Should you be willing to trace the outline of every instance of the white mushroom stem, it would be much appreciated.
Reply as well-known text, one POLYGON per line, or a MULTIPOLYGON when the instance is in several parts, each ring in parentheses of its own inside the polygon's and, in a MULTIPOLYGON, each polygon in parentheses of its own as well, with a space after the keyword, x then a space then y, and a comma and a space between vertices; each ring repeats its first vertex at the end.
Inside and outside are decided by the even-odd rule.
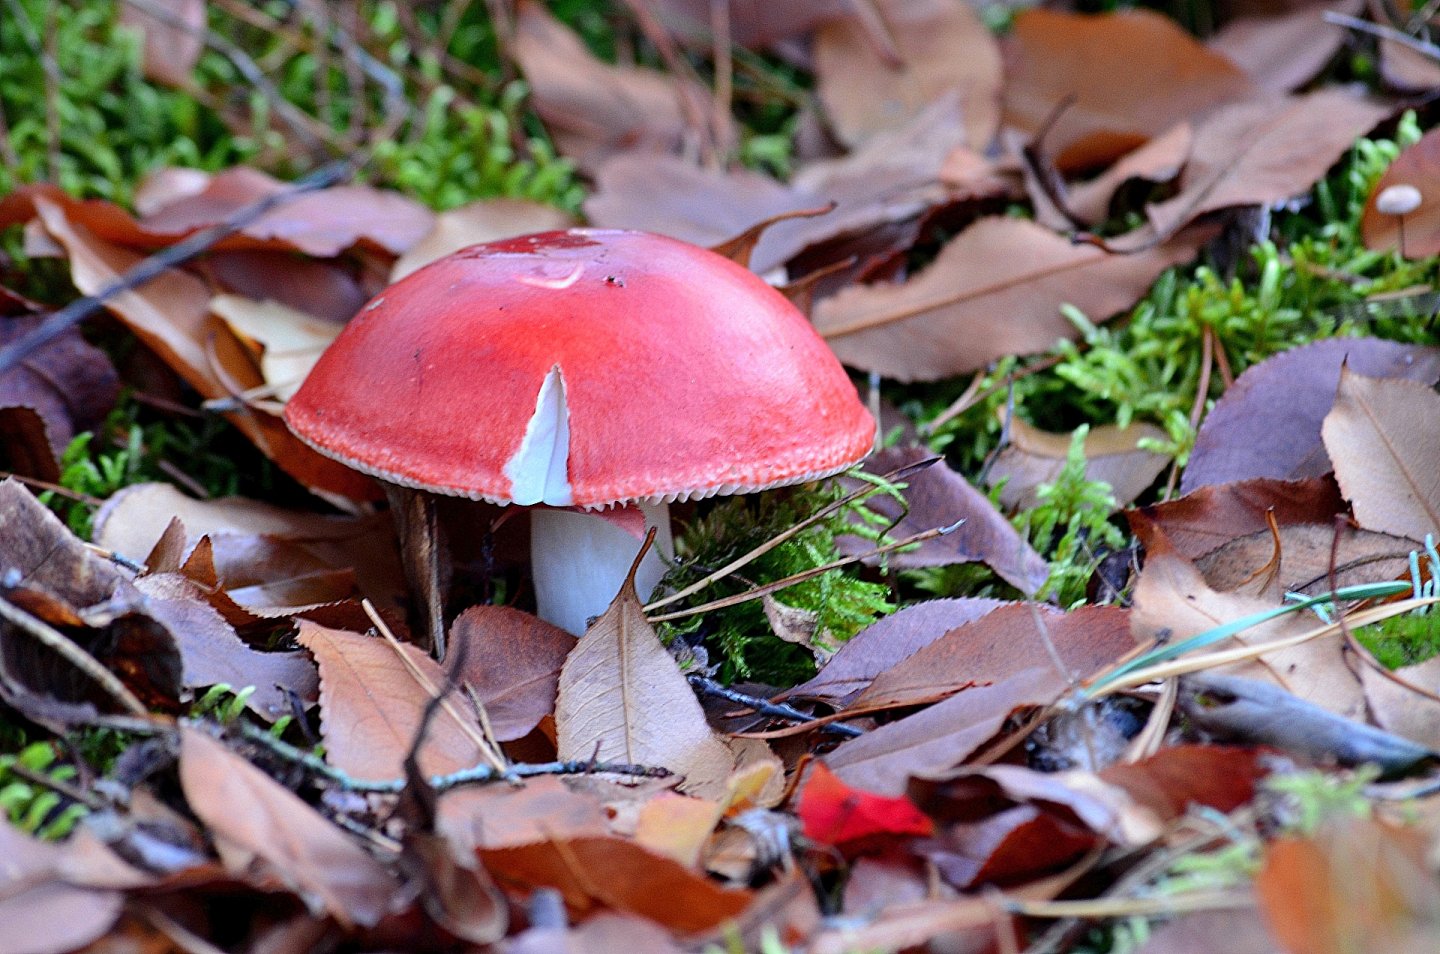
MULTIPOLYGON (((590 619, 603 613, 614 600, 643 541, 599 513, 537 507, 531 514, 531 541, 532 567, 538 616, 578 636, 584 634, 590 619)), ((653 526, 657 531, 655 544, 647 553, 636 574, 636 588, 642 602, 648 598, 666 571, 666 560, 673 551, 668 506, 663 503, 636 505, 643 512, 646 531, 653 526)))

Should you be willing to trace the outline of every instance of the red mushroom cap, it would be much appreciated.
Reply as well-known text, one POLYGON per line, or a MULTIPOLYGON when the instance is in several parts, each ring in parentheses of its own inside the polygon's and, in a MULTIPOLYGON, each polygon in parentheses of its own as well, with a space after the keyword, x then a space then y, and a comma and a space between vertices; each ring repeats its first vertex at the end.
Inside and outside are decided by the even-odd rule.
POLYGON ((474 246, 434 262, 385 290, 362 309, 322 357, 284 411, 288 426, 312 447, 359 470, 401 485, 500 503, 543 503, 594 508, 639 500, 673 500, 752 491, 827 476, 863 459, 873 442, 874 423, 839 363, 799 310, 754 274, 720 255, 670 238, 638 232, 572 228, 474 246))

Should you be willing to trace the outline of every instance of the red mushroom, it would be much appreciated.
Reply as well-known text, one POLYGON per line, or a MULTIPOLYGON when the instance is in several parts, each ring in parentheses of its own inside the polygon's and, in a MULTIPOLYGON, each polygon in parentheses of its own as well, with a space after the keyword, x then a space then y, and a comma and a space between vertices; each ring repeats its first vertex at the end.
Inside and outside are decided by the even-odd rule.
MULTIPOLYGON (((875 425, 841 366, 801 313, 754 274, 720 255, 676 240, 640 232, 572 229, 473 246, 432 263, 385 290, 361 310, 322 357, 284 412, 290 428, 318 451, 401 488, 537 508, 532 513, 533 565, 539 614, 576 634, 613 599, 639 544, 630 534, 584 511, 648 504, 646 520, 668 534, 668 502, 753 491, 826 477, 862 460, 872 445, 875 425)), ((658 560, 641 583, 643 596, 664 571, 658 560)), ((439 643, 444 634, 432 619, 430 636, 439 643)))

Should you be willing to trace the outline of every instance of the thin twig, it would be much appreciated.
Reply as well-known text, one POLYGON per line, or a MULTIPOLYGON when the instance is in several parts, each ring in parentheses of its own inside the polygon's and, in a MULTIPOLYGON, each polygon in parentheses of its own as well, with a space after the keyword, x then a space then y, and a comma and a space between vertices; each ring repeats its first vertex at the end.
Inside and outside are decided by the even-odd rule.
POLYGON ((208 251, 217 243, 244 228, 272 210, 306 193, 333 185, 349 177, 364 159, 361 154, 327 164, 286 187, 238 210, 221 222, 201 230, 145 259, 92 295, 78 299, 55 312, 22 337, 0 349, 0 375, 9 371, 34 352, 54 340, 101 308, 108 300, 121 293, 135 289, 158 277, 171 268, 183 264, 208 251))
POLYGON ((962 520, 948 526, 929 529, 895 542, 803 571, 745 592, 686 609, 656 616, 646 616, 650 623, 670 621, 729 607, 753 600, 787 588, 843 566, 917 544, 955 531, 966 521, 962 520))
MULTIPOLYGON (((670 605, 698 592, 733 573, 767 553, 824 517, 857 500, 881 491, 882 487, 872 484, 861 488, 829 504, 757 547, 700 580, 674 593, 644 605, 643 610, 649 612, 670 605)), ((934 457, 900 467, 882 476, 883 480, 892 483, 905 480, 938 462, 940 458, 934 457)))
POLYGON ((1440 61, 1440 48, 1433 44, 1420 40, 1392 27, 1374 23, 1334 11, 1325 11, 1322 15, 1324 21, 1383 39, 1388 39, 1406 46, 1417 52, 1434 60, 1440 61))
MULTIPOLYGON (((714 680, 698 674, 692 674, 687 677, 692 687, 699 693, 716 697, 744 706, 760 715, 798 723, 811 723, 814 719, 813 714, 805 713, 787 704, 771 702, 765 699, 743 693, 722 685, 714 680)), ((856 727, 838 723, 826 723, 819 728, 832 734, 854 737, 864 734, 862 730, 856 727)))

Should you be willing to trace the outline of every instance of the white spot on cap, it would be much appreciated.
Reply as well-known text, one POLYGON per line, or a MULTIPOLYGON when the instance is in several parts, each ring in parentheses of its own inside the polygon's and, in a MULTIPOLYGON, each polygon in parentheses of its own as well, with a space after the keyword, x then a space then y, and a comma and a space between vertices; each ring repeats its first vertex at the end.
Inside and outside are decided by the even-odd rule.
POLYGON ((558 363, 546 376, 537 395, 535 412, 527 425, 520 447, 503 469, 512 482, 511 497, 516 504, 527 505, 543 503, 555 506, 573 505, 573 491, 568 479, 569 425, 564 380, 558 363))
POLYGON ((1416 210, 1422 203, 1422 194, 1415 186, 1402 184, 1388 187, 1380 192, 1376 198, 1376 209, 1383 214, 1390 215, 1406 215, 1416 210))
POLYGON ((565 275, 556 277, 541 275, 524 275, 516 276, 515 280, 521 283, 541 288, 553 290, 561 290, 571 287, 580 279, 584 271, 584 265, 577 262, 572 269, 565 275))

